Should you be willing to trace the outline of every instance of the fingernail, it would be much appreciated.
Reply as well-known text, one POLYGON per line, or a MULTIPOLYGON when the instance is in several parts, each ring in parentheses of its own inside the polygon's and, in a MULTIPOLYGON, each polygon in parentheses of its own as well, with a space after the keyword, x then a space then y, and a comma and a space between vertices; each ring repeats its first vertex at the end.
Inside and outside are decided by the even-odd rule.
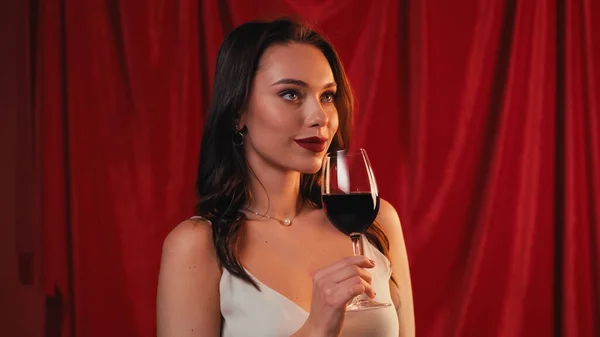
POLYGON ((370 262, 374 265, 375 265, 375 261, 371 259, 369 259, 370 262))

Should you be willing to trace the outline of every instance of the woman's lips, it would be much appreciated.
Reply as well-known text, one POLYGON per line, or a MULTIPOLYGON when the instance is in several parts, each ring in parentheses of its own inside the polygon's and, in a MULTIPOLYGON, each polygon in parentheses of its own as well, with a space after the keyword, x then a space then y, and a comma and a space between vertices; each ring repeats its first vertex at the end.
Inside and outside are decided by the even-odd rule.
POLYGON ((309 138, 295 139, 296 143, 300 146, 312 152, 318 153, 324 151, 326 146, 327 140, 327 138, 317 137, 307 137, 309 138))

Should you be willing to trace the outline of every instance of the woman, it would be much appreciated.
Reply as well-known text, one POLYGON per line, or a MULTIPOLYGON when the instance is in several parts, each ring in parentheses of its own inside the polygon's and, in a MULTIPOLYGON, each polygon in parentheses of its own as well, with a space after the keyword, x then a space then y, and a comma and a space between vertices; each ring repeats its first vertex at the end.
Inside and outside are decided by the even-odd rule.
POLYGON ((174 228, 164 241, 157 300, 158 336, 414 336, 413 304, 406 251, 397 212, 384 200, 375 223, 366 235, 366 257, 354 257, 348 237, 334 228, 321 208, 319 176, 323 158, 327 152, 342 149, 348 144, 353 102, 350 87, 338 56, 330 44, 308 27, 286 20, 251 22, 238 27, 224 41, 218 54, 212 102, 202 138, 197 188, 200 197, 195 216, 174 228), (393 302, 394 306, 370 311, 346 312, 346 304, 354 297, 363 293, 382 302, 393 302))

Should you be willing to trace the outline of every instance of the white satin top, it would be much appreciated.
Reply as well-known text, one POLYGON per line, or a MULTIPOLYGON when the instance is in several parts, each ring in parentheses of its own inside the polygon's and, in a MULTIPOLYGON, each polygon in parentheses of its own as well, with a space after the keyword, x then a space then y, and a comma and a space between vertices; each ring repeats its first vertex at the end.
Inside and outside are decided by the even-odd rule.
MULTIPOLYGON (((225 268, 220 280, 220 307, 224 322, 222 333, 222 337, 289 337, 302 327, 308 317, 309 313, 289 299, 264 284, 249 273, 259 286, 262 291, 259 291, 251 285, 231 275, 225 268)), ((389 286, 391 272, 390 261, 363 236, 364 250, 367 257, 376 261, 374 268, 370 270, 372 277, 372 285, 376 294, 375 301, 392 303, 389 307, 372 310, 347 313, 340 337, 399 337, 399 325, 397 312, 393 305, 389 286)))

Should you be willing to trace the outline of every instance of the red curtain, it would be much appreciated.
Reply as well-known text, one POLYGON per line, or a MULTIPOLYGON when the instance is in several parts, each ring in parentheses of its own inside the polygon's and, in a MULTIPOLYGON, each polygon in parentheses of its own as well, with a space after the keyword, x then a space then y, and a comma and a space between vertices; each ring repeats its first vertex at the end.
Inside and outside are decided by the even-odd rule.
POLYGON ((192 213, 194 179, 204 114, 208 106, 217 50, 224 36, 235 26, 248 20, 294 14, 318 24, 337 47, 358 97, 354 144, 368 149, 384 197, 395 205, 403 222, 412 273, 418 336, 600 336, 600 20, 600 2, 589 0, 476 1, 407 0, 207 1, 117 1, 44 0, 32 2, 34 103, 40 156, 45 289, 49 295, 62 294, 65 309, 64 336, 155 336, 155 294, 162 240, 171 228, 192 213))

